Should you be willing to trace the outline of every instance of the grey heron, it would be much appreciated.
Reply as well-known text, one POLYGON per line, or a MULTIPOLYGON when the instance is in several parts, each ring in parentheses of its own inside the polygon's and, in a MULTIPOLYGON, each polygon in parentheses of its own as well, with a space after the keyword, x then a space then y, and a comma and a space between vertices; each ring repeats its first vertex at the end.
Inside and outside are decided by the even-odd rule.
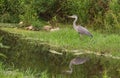
POLYGON ((66 73, 71 74, 73 71, 72 65, 73 67, 73 65, 77 65, 82 64, 89 60, 89 58, 85 58, 75 57, 75 58, 71 60, 69 64, 69 68, 70 70, 65 71, 66 73))
POLYGON ((82 25, 76 25, 76 22, 78 18, 77 15, 74 15, 70 16, 67 17, 71 18, 75 18, 74 22, 73 23, 73 27, 78 33, 82 35, 86 35, 92 37, 94 36, 86 29, 87 28, 80 26, 82 25))

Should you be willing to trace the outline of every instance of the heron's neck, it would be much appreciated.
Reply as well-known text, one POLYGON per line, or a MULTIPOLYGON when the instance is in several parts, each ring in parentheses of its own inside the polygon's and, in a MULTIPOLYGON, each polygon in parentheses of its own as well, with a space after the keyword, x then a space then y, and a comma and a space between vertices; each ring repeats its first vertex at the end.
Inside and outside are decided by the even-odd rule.
POLYGON ((76 27, 76 23, 78 18, 75 18, 74 23, 73 21, 73 26, 76 27))
POLYGON ((70 63, 69 66, 70 70, 69 71, 71 74, 73 72, 72 65, 72 63, 70 63))

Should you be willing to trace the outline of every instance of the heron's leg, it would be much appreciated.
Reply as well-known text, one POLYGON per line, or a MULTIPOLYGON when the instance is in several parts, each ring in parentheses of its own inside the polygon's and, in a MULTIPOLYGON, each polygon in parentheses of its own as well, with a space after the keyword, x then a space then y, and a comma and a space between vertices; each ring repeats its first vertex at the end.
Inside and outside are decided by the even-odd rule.
POLYGON ((80 33, 79 35, 81 40, 83 37, 80 33))
POLYGON ((80 41, 82 39, 82 35, 79 33, 78 33, 80 41))
POLYGON ((81 38, 83 37, 81 36, 83 35, 79 34, 81 38))

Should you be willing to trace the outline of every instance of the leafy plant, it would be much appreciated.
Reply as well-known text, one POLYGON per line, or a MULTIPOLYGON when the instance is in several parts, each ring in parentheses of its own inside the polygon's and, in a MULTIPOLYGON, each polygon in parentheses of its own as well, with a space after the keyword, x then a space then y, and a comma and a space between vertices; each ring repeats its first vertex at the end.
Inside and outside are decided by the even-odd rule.
POLYGON ((11 23, 14 23, 19 22, 19 14, 21 14, 23 12, 21 4, 21 0, 0 0, 0 22, 2 22, 7 23, 5 22, 9 23, 7 22, 11 23))

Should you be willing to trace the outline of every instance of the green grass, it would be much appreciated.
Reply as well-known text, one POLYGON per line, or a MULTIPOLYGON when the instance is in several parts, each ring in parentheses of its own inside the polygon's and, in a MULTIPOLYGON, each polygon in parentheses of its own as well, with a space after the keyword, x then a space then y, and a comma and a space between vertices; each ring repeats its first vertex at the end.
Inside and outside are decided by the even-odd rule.
POLYGON ((29 31, 21 29, 11 28, 0 28, 6 31, 8 31, 12 33, 14 33, 21 34, 21 35, 26 37, 27 38, 34 39, 32 40, 36 39, 44 41, 47 41, 49 44, 56 45, 56 46, 68 49, 80 49, 78 50, 82 49, 89 50, 97 52, 112 53, 110 54, 120 56, 120 36, 116 34, 101 34, 101 33, 96 31, 96 32, 90 30, 91 34, 92 33, 94 37, 92 38, 85 36, 80 37, 78 33, 76 33, 76 31, 74 29, 70 28, 63 28, 58 31, 53 32, 39 31, 29 31))

